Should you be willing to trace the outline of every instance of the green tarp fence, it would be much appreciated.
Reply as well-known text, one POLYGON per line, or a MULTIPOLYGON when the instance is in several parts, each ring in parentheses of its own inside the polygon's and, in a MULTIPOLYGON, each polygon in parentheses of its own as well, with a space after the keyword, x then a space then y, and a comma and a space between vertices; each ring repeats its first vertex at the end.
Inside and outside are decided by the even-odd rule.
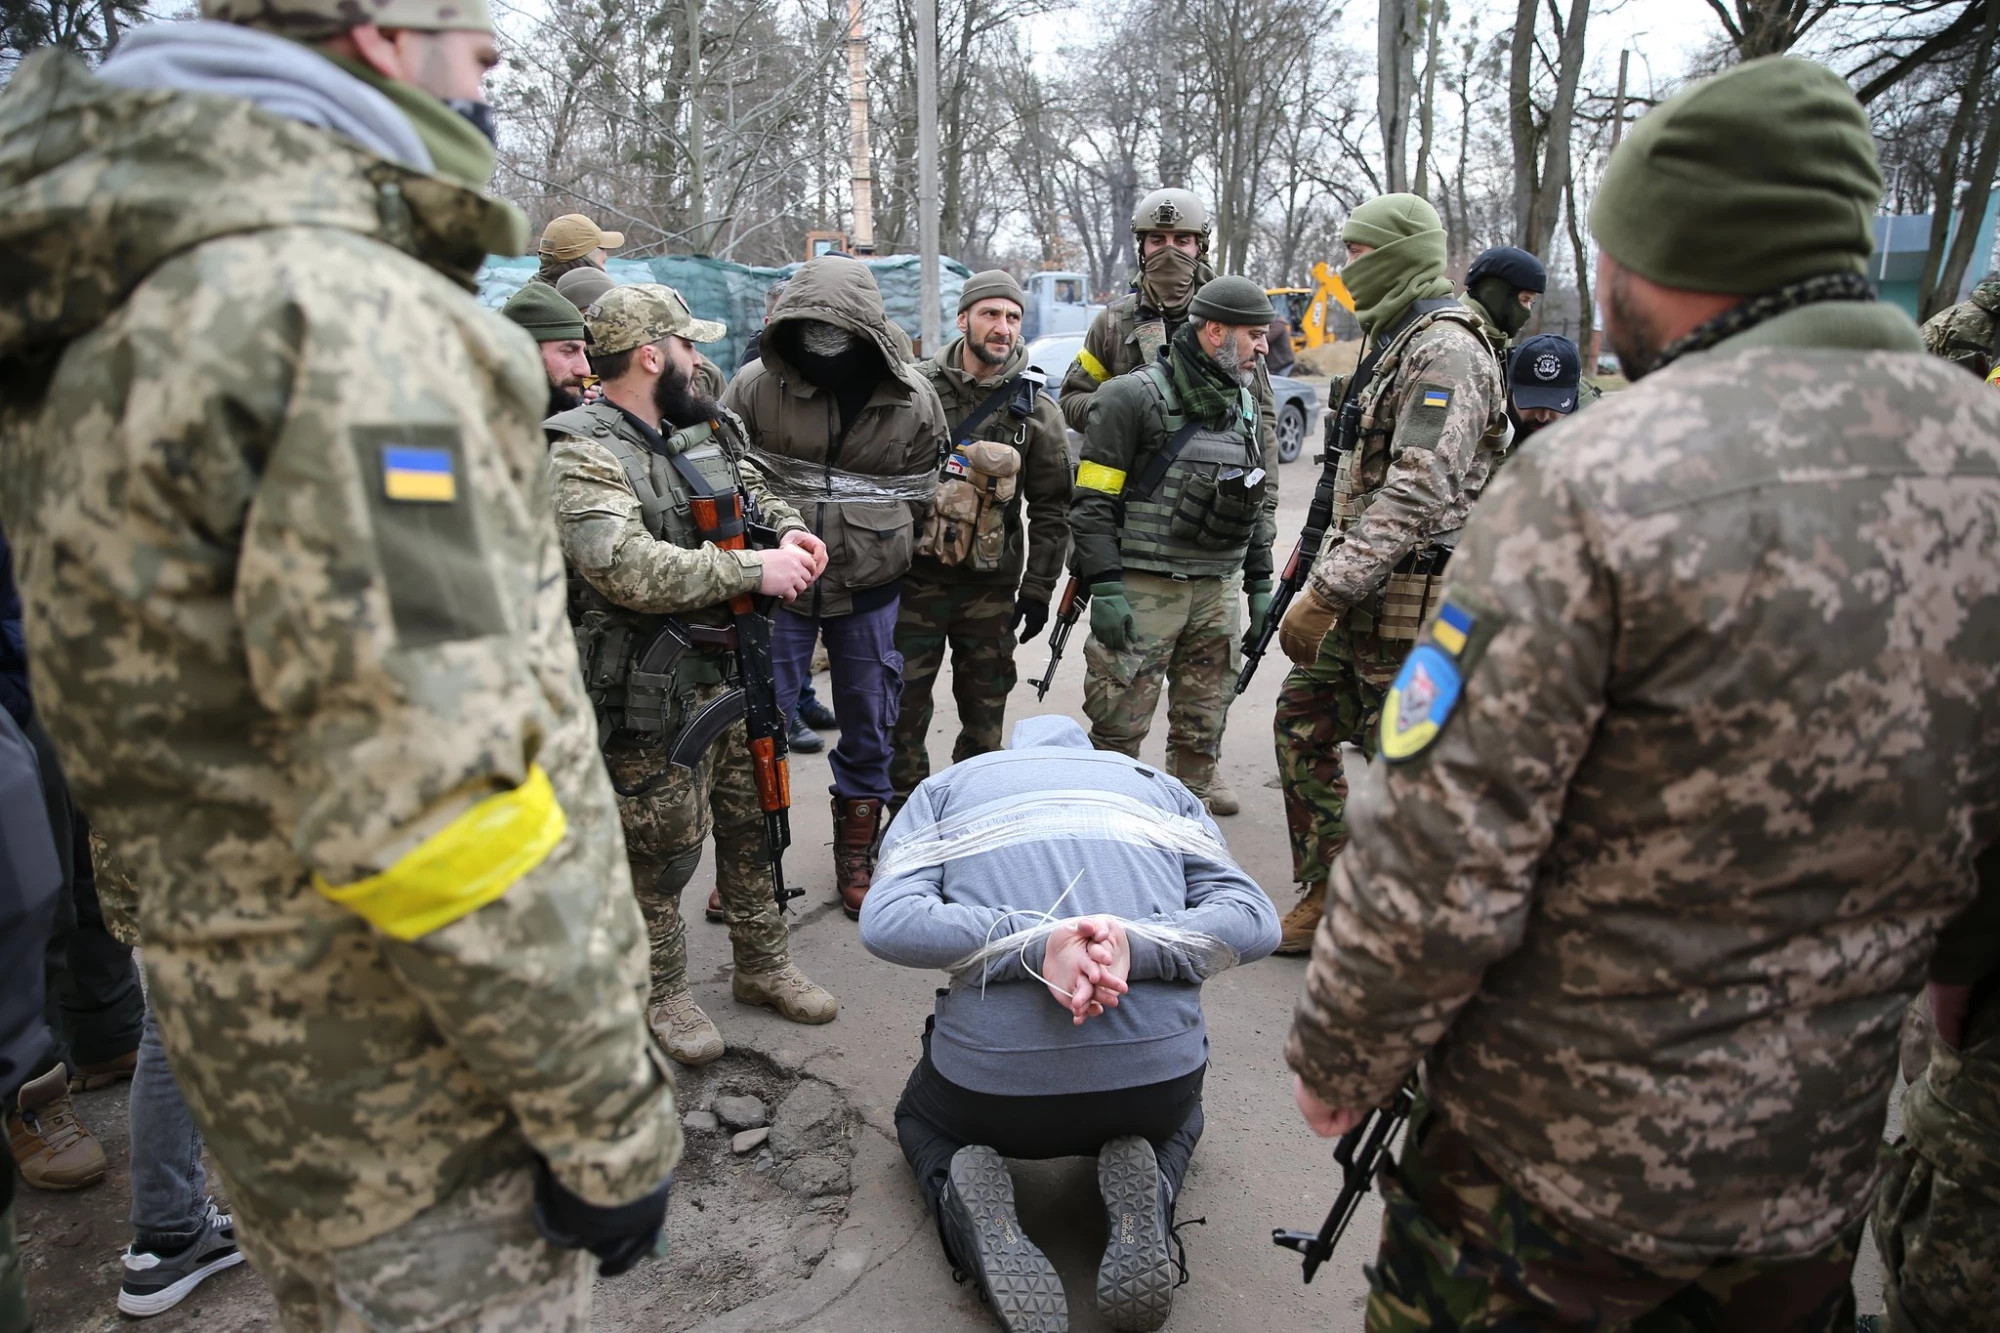
MULTIPOLYGON (((799 263, 776 268, 747 266, 727 261, 677 255, 646 259, 609 259, 606 272, 621 282, 658 282, 680 290, 697 318, 723 322, 730 332, 724 340, 701 349, 727 373, 735 373, 750 335, 762 327, 765 291, 771 283, 798 270, 799 263)), ((915 342, 920 332, 921 260, 912 254, 865 259, 881 291, 887 313, 915 342)), ((534 274, 540 262, 535 256, 490 259, 479 273, 479 297, 486 305, 498 307, 534 274)), ((958 260, 939 258, 942 326, 950 335, 960 292, 971 271, 958 260)))

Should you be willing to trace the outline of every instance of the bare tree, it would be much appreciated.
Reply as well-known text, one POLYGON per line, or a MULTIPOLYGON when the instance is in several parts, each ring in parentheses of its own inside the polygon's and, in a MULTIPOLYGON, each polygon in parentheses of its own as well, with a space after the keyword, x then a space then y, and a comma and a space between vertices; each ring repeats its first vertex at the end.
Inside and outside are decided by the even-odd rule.
POLYGON ((1588 0, 1571 0, 1566 20, 1554 0, 1545 0, 1557 50, 1552 60, 1538 37, 1539 0, 1518 0, 1515 25, 1509 45, 1508 123, 1513 157, 1515 244, 1539 256, 1547 255, 1560 215, 1568 176, 1577 89, 1583 66, 1588 0), (1536 97, 1538 82, 1552 81, 1545 104, 1536 97))
POLYGON ((1389 192, 1408 191, 1407 145, 1411 106, 1416 93, 1414 55, 1423 32, 1418 0, 1379 0, 1378 21, 1377 99, 1383 149, 1384 182, 1389 192))

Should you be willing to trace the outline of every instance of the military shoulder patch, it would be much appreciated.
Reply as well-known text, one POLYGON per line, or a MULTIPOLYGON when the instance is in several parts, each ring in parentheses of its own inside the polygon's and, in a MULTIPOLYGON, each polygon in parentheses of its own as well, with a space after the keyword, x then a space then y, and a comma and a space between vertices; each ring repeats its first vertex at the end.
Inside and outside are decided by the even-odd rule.
POLYGON ((394 501, 426 503, 453 503, 456 499, 456 482, 452 453, 446 449, 384 444, 381 448, 381 473, 384 498, 394 501))
POLYGON ((1426 408, 1446 409, 1449 405, 1451 400, 1451 391, 1445 387, 1433 385, 1421 385, 1420 391, 1419 405, 1426 408))
POLYGON ((1381 714, 1380 753, 1390 762, 1408 760, 1421 752, 1435 740, 1460 697, 1462 682, 1457 662, 1435 644, 1422 643, 1410 653, 1388 694, 1381 714))

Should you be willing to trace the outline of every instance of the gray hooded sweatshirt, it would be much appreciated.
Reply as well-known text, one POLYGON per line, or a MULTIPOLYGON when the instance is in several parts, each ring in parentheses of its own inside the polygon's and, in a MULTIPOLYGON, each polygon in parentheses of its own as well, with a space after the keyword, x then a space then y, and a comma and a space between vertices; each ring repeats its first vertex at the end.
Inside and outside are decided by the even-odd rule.
MULTIPOLYGON (((1009 828, 1023 820, 1046 824, 1084 793, 1138 803, 1220 846, 1223 839, 1198 799, 1173 777, 1123 755, 1092 749, 1081 727, 1067 716, 1040 716, 1018 722, 1009 749, 964 761, 920 784, 885 836, 881 865, 860 915, 860 941, 874 955, 904 966, 945 969, 994 939, 1036 923, 1009 909, 1052 909, 1062 918, 1103 913, 1197 930, 1226 945, 1240 963, 1264 957, 1280 942, 1279 922, 1271 900, 1244 871, 1227 859, 1176 851, 1112 835, 1084 836, 1058 831, 931 864, 898 865, 912 845, 932 842, 938 821, 961 820, 982 807, 1007 814, 1009 828), (1054 906, 1074 878, 1068 898, 1054 906)), ((1150 1084, 1186 1075, 1206 1063, 1207 1047, 1200 997, 1203 974, 1215 967, 1178 950, 1160 947, 1131 935, 1130 991, 1115 1008, 1078 1026, 1013 953, 988 970, 984 992, 976 979, 938 997, 931 1055, 942 1076, 972 1091, 1004 1095, 1043 1095, 1102 1091, 1150 1084)), ((1029 950, 1029 962, 1040 969, 1041 947, 1029 950)))

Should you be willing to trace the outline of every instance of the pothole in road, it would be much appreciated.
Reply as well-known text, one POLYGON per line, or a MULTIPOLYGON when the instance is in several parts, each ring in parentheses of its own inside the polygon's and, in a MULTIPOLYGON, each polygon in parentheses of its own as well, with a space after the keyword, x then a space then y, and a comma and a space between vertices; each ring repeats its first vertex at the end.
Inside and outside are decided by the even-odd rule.
POLYGON ((708 1066, 675 1071, 685 1141, 668 1212, 669 1255, 597 1288, 595 1324, 607 1327, 642 1327, 676 1333, 808 1278, 825 1255, 849 1205, 856 1116, 845 1098, 829 1084, 776 1064, 756 1051, 733 1050, 708 1066))

